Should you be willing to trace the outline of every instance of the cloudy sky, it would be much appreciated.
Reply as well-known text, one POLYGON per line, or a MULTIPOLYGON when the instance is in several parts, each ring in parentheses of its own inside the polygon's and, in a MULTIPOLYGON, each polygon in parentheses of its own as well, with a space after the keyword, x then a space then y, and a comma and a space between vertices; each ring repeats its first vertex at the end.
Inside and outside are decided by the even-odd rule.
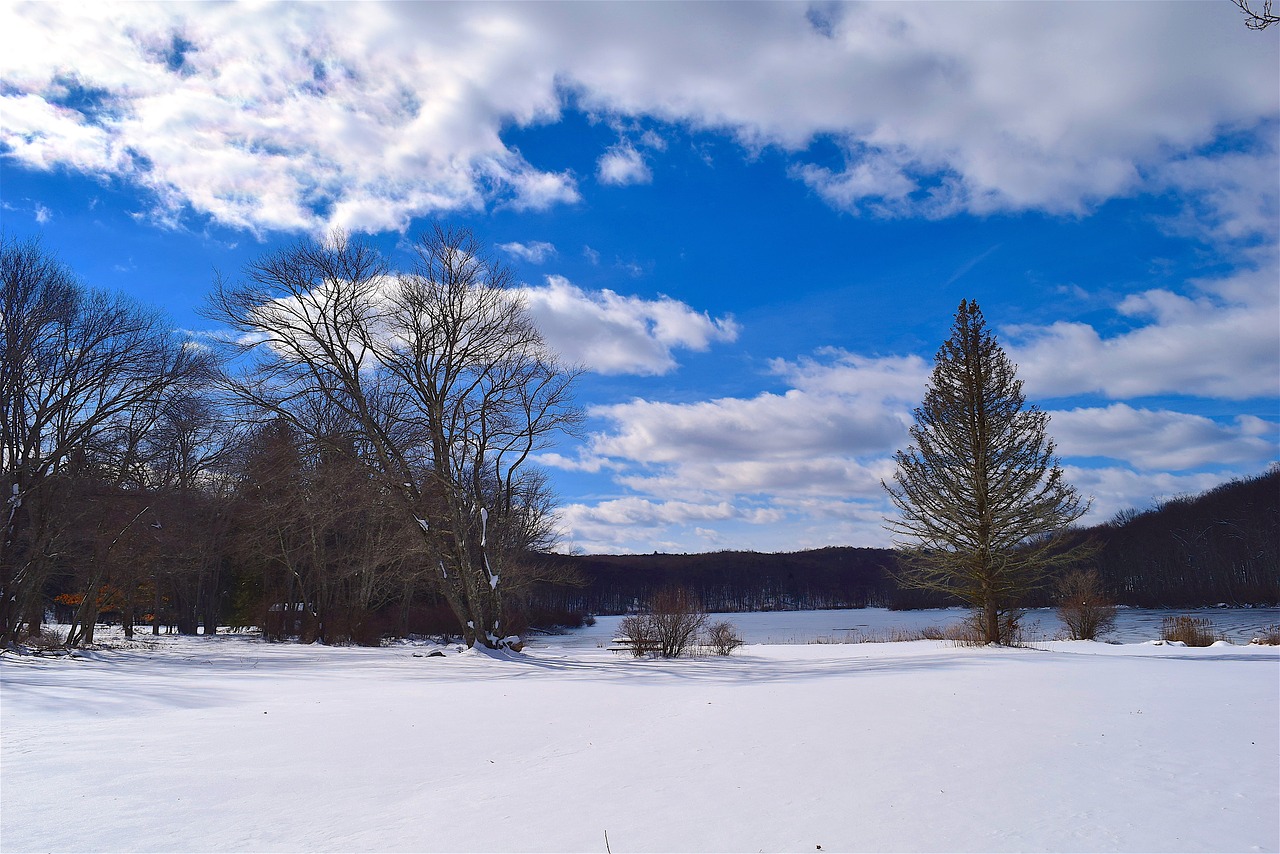
POLYGON ((87 282, 165 308, 179 329, 208 330, 198 313, 216 270, 231 275, 270 247, 337 227, 366 234, 404 264, 403 241, 435 220, 470 227, 519 273, 530 310, 561 354, 587 367, 578 398, 589 414, 587 432, 542 456, 561 498, 566 547, 596 552, 796 548, 886 544, 882 488, 960 299, 975 298, 1018 365, 1030 399, 1046 410, 1071 480, 1095 501, 1091 520, 1264 470, 1280 456, 1280 28, 1254 33, 1228 1, 1161 3, 885 3, 162 4, 4 3, 0 42, 0 150, 4 230, 10 238, 37 235, 87 282))

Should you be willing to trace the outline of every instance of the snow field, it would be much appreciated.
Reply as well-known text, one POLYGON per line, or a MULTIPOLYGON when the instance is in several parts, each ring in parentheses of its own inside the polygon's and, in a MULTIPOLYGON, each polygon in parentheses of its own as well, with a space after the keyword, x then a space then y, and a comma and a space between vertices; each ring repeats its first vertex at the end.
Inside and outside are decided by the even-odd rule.
POLYGON ((751 646, 730 658, 638 662, 600 650, 533 647, 524 654, 465 653, 425 658, 423 645, 366 649, 264 644, 247 637, 162 638, 152 646, 95 652, 77 660, 3 657, 0 667, 0 851, 604 851, 606 830, 612 851, 1028 851, 1274 851, 1280 849, 1280 656, 1276 648, 1048 643, 1037 649, 958 648, 944 642, 840 645, 751 646))

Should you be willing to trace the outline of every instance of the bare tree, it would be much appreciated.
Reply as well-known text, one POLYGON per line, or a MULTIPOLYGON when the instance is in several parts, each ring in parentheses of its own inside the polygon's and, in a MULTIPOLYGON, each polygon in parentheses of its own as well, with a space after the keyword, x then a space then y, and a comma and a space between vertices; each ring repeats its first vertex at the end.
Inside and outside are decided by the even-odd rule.
POLYGON ((167 395, 210 374, 208 355, 187 347, 158 317, 125 299, 88 290, 36 242, 3 241, 0 245, 0 482, 6 500, 0 544, 0 644, 16 639, 24 625, 38 624, 43 607, 41 599, 54 547, 50 532, 56 525, 52 489, 74 454, 96 452, 115 444, 115 472, 135 471, 137 440, 167 395), (115 440, 126 435, 132 444, 121 445, 115 440))
POLYGON ((1007 618, 1028 592, 1044 582, 1050 569, 1080 558, 1086 545, 1063 549, 1063 534, 1089 507, 1065 480, 1046 429, 1048 416, 1033 406, 1027 407, 1015 367, 987 328, 978 304, 962 300, 949 338, 940 348, 922 406, 916 409, 910 435, 914 444, 894 454, 897 467, 893 485, 883 485, 901 516, 887 522, 905 556, 899 579, 904 585, 958 596, 975 608, 987 643, 1002 643, 1014 622, 1007 618))
POLYGON ((326 408, 353 426, 383 482, 421 533, 442 593, 462 625, 467 644, 503 645, 501 581, 514 552, 495 546, 528 519, 528 458, 557 431, 572 429, 579 418, 569 395, 575 373, 561 366, 547 348, 514 290, 512 272, 489 257, 471 233, 438 227, 418 240, 414 269, 396 276, 373 248, 338 234, 323 243, 303 242, 251 264, 241 284, 218 283, 211 302, 210 315, 239 331, 241 355, 253 357, 252 368, 230 382, 243 402, 286 418, 303 432, 315 429, 306 409, 326 408))
POLYGON ((1271 25, 1280 22, 1280 17, 1273 13, 1272 0, 1263 0, 1261 9, 1254 9, 1249 0, 1231 0, 1242 11, 1246 18, 1245 23, 1248 28, 1259 31, 1264 30, 1271 25))

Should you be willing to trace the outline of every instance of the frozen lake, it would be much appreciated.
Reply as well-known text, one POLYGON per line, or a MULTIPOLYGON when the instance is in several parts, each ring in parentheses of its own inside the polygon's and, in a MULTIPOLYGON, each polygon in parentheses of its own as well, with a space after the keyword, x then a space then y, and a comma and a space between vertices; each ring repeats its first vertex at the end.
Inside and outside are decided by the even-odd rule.
MULTIPOLYGON (((712 615, 713 620, 724 619, 734 624, 745 641, 752 644, 805 644, 820 641, 845 641, 863 635, 874 636, 896 630, 917 630, 929 627, 944 628, 963 621, 969 612, 961 608, 896 611, 880 608, 843 610, 756 612, 712 615)), ((1244 644, 1266 627, 1280 624, 1280 608, 1224 608, 1189 610, 1170 610, 1119 608, 1116 631, 1103 639, 1125 643, 1139 643, 1159 638, 1162 621, 1168 616, 1187 615, 1210 619, 1217 630, 1233 643, 1244 644)), ((607 646, 616 633, 621 616, 600 616, 595 625, 572 631, 564 635, 532 638, 531 645, 576 648, 607 646)), ((1053 609, 1029 610, 1023 621, 1029 640, 1050 639, 1064 634, 1065 630, 1053 609)))

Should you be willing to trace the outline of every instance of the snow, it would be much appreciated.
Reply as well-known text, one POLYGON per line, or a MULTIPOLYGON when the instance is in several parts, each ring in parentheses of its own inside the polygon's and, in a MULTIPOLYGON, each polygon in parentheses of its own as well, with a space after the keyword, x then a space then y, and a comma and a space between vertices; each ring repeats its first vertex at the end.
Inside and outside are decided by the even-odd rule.
MULTIPOLYGON (((405 642, 377 649, 267 644, 242 635, 187 638, 167 635, 57 659, 0 655, 0 850, 415 851, 604 851, 655 851, 1075 851, 1277 851, 1280 840, 1280 649, 1230 644, 1198 649, 1146 643, 1043 642, 1031 648, 969 648, 931 641, 867 644, 752 644, 727 659, 637 660, 549 639, 518 653, 405 642)), ((753 631, 789 632, 783 615, 763 615, 753 631)))

